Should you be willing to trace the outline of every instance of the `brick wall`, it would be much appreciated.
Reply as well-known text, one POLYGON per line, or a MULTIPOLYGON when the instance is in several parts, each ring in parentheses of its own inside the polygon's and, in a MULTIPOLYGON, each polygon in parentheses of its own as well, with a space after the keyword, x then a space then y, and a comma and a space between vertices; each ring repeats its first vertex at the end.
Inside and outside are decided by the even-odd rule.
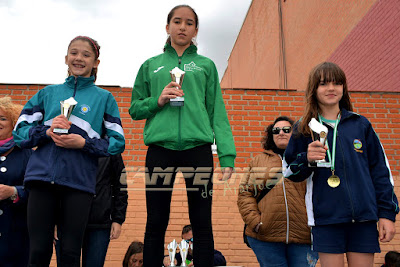
MULTIPOLYGON (((230 265, 241 265, 249 267, 254 267, 258 266, 254 253, 242 242, 243 223, 238 212, 236 203, 239 183, 242 168, 246 167, 251 157, 261 152, 260 141, 264 128, 279 115, 288 115, 296 119, 301 116, 303 108, 303 92, 292 90, 223 90, 224 97, 235 140, 238 156, 236 162, 237 172, 227 183, 214 180, 213 207, 213 223, 215 243, 215 247, 223 253, 230 265)), ((145 121, 131 121, 128 112, 131 88, 125 88, 105 86, 104 88, 112 92, 119 105, 127 142, 124 157, 128 172, 129 203, 126 221, 119 239, 111 242, 107 257, 106 266, 120 266, 125 252, 131 241, 136 240, 143 241, 146 218, 143 169, 146 150, 142 138, 142 131, 145 121)), ((400 137, 400 93, 387 93, 379 92, 369 93, 352 92, 351 95, 355 111, 366 116, 372 123, 386 151, 392 170, 396 186, 395 191, 400 197, 400 167, 399 163, 400 157, 396 152, 400 147, 397 141, 400 137)), ((180 240, 181 227, 189 222, 187 211, 187 200, 183 182, 178 175, 172 197, 170 222, 166 235, 166 243, 175 239, 180 240)), ((14 85, 0 84, 0 96, 9 95, 17 102, 23 104, 44 85, 14 85)), ((381 246, 382 253, 376 255, 376 266, 380 266, 383 262, 383 256, 389 250, 400 250, 400 233, 390 243, 381 246)), ((217 169, 215 177, 219 176, 217 159, 215 159, 217 169)))

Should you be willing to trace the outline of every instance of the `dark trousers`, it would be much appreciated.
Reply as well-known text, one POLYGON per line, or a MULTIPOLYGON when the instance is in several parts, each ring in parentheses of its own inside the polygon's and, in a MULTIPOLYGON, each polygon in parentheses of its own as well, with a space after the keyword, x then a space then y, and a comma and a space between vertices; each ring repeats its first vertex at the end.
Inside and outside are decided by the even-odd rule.
MULTIPOLYGON (((185 178, 188 202, 190 222, 192 226, 193 238, 193 261, 196 266, 206 267, 213 266, 214 243, 213 239, 211 214, 212 202, 212 196, 209 194, 212 189, 213 159, 211 151, 211 144, 207 144, 183 151, 175 151, 152 145, 148 148, 146 159, 146 194, 147 220, 144 244, 144 267, 162 266, 164 255, 165 234, 169 220, 172 191, 175 178, 177 172, 180 170, 185 178)), ((173 240, 168 240, 168 243, 173 240)), ((179 237, 177 241, 180 242, 179 237)))
MULTIPOLYGON (((110 239, 110 228, 86 228, 83 241, 82 248, 82 267, 103 267, 104 265, 110 239)), ((55 246, 57 258, 57 263, 60 267, 60 239, 62 239, 61 232, 58 235, 58 241, 56 241, 55 246)))
POLYGON ((104 264, 110 240, 110 234, 111 228, 87 228, 85 232, 82 250, 82 267, 100 267, 104 266, 104 264))
POLYGON ((28 228, 30 240, 30 253, 29 266, 34 267, 49 266, 51 260, 53 249, 54 228, 56 223, 62 230, 60 242, 60 266, 67 266, 71 267, 80 266, 80 258, 83 236, 87 222, 92 198, 92 194, 63 186, 55 185, 43 182, 29 182, 29 188, 30 190, 28 202, 28 228))

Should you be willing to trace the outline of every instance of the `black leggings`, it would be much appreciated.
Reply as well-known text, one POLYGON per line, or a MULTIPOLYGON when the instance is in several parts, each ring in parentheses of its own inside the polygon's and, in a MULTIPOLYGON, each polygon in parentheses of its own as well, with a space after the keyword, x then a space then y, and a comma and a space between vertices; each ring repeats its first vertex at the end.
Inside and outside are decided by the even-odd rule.
MULTIPOLYGON (((211 144, 207 144, 183 151, 175 151, 152 145, 148 148, 146 159, 146 192, 147 220, 144 244, 144 267, 162 266, 164 254, 165 233, 168 225, 170 212, 170 207, 173 185, 177 171, 182 171, 186 185, 189 211, 189 216, 192 227, 193 237, 193 261, 195 266, 208 267, 213 266, 214 245, 211 221, 212 196, 209 195, 212 189, 213 159, 211 151, 211 144)), ((179 237, 176 237, 178 244, 180 241, 179 237)), ((168 243, 173 240, 167 240, 168 243)))
POLYGON ((80 267, 80 258, 83 236, 87 222, 92 198, 92 194, 63 186, 50 184, 45 182, 29 182, 28 217, 28 228, 30 240, 30 253, 29 266, 34 267, 49 266, 53 251, 53 245, 54 229, 56 222, 63 231, 60 241, 60 266, 80 267))

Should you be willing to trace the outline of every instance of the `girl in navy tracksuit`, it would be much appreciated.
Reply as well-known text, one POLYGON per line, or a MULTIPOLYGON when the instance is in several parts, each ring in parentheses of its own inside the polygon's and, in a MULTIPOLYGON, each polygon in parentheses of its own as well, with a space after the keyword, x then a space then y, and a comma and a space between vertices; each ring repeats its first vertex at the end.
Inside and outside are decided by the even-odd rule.
POLYGON ((323 267, 330 266, 344 266, 344 260, 343 253, 347 253, 348 266, 373 266, 375 252, 380 252, 379 241, 388 242, 393 238, 395 231, 394 221, 398 210, 398 202, 393 189, 393 180, 385 153, 381 144, 369 121, 364 117, 353 112, 344 72, 335 63, 325 62, 318 65, 311 71, 306 92, 306 105, 303 117, 296 125, 284 156, 285 176, 294 181, 302 181, 307 179, 307 187, 306 200, 308 219, 308 224, 312 227, 313 249, 318 252, 323 267), (328 128, 327 144, 323 145, 319 140, 314 141, 308 124, 313 117, 328 128), (318 166, 315 162, 324 158, 331 166, 318 166))
POLYGON ((99 44, 91 38, 84 36, 78 36, 70 42, 65 59, 68 69, 69 76, 64 84, 46 86, 31 98, 24 107, 13 131, 15 143, 22 148, 30 148, 37 147, 30 158, 26 168, 24 184, 29 190, 27 217, 30 242, 29 266, 49 266, 53 250, 53 238, 54 228, 57 218, 63 237, 60 241, 60 266, 80 266, 80 256, 83 237, 89 214, 92 199, 95 192, 96 176, 98 157, 114 155, 124 151, 125 141, 118 106, 111 93, 94 85, 99 62, 99 44), (69 121, 64 115, 60 115, 60 102, 70 98, 74 97, 77 103, 71 114, 69 121), (57 135, 53 130, 58 129, 68 129, 68 134, 57 135))

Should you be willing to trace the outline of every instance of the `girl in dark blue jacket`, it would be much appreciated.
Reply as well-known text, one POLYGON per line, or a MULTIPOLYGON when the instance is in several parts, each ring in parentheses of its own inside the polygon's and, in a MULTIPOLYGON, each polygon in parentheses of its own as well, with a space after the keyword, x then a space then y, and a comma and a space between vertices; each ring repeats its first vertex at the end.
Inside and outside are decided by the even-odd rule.
POLYGON ((27 212, 30 247, 29 266, 49 266, 53 251, 53 233, 57 218, 63 237, 60 241, 60 266, 72 267, 80 265, 81 246, 93 196, 95 192, 96 174, 98 157, 114 155, 124 151, 125 141, 118 106, 111 93, 94 85, 97 73, 97 69, 100 62, 99 57, 100 48, 97 42, 91 38, 84 36, 78 36, 70 42, 65 59, 69 76, 64 84, 46 86, 37 93, 26 103, 17 122, 13 132, 15 143, 21 148, 31 148, 36 147, 27 165, 23 184, 29 189, 28 207, 27 212), (72 98, 77 102, 68 119, 64 114, 60 114, 60 102, 72 98), (56 134, 54 130, 67 130, 68 134, 56 134))
POLYGON ((394 221, 398 210, 398 202, 393 189, 393 180, 385 153, 379 140, 369 121, 364 117, 353 112, 346 81, 346 77, 342 69, 334 63, 326 62, 318 65, 311 71, 306 92, 306 105, 303 117, 295 126, 293 134, 284 155, 285 177, 295 181, 307 180, 306 202, 308 218, 308 223, 312 228, 313 249, 319 253, 322 267, 333 266, 344 266, 343 252, 347 254, 348 266, 373 266, 375 252, 380 252, 379 241, 388 242, 394 237, 395 229, 394 221), (309 123, 313 117, 328 128, 327 141, 324 145, 316 138, 309 127, 309 123), (325 159, 330 164, 324 165, 314 163, 325 159))

